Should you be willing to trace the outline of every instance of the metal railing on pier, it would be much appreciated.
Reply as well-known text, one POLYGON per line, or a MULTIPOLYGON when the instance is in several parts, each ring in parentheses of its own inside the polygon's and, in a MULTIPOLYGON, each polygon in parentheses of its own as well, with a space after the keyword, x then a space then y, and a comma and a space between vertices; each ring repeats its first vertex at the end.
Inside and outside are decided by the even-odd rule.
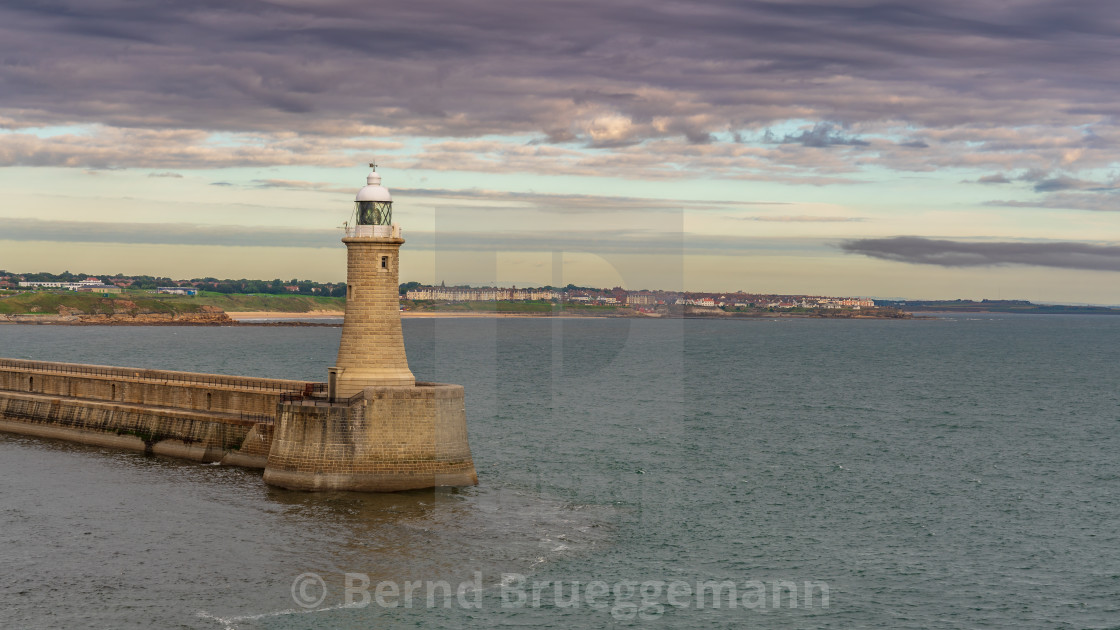
POLYGON ((50 373, 93 376, 108 378, 122 378, 167 384, 202 385, 254 390, 265 392, 297 392, 301 395, 325 394, 327 387, 327 383, 293 381, 217 375, 211 374, 78 364, 12 359, 0 359, 0 369, 29 370, 50 373))

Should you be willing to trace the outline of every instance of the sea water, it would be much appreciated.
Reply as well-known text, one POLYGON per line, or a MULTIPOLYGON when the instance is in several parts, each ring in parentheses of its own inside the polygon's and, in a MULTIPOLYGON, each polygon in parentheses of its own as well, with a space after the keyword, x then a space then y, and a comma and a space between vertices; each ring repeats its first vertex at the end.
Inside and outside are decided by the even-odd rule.
MULTIPOLYGON (((464 384, 470 440, 481 485, 474 488, 379 495, 289 492, 266 487, 257 472, 0 433, 0 628, 377 628, 529 626, 533 627, 796 628, 1106 628, 1120 626, 1120 317, 970 315, 920 321, 529 319, 405 320, 409 362, 418 379, 464 384)), ((339 328, 0 326, 0 356, 323 381, 337 347, 339 328)))

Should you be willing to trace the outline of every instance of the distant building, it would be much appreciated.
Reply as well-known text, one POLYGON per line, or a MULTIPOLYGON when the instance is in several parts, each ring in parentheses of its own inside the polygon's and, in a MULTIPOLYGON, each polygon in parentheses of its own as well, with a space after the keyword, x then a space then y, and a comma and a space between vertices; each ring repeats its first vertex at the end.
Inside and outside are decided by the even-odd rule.
POLYGON ((656 305, 658 301, 656 295, 649 291, 640 291, 636 292, 630 292, 626 298, 627 304, 637 306, 649 306, 656 305))
POLYGON ((63 288, 68 289, 75 283, 59 282, 48 282, 26 281, 20 281, 18 286, 26 288, 63 288))
POLYGON ((156 293, 177 295, 196 296, 198 291, 196 288, 192 287, 158 287, 156 293))
POLYGON ((97 278, 90 277, 86 279, 78 282, 46 281, 23 281, 19 282, 19 287, 32 288, 55 288, 73 291, 85 291, 120 292, 119 288, 114 285, 105 285, 97 278), (107 289, 117 289, 113 291, 107 289))
POLYGON ((696 299, 688 299, 684 300, 684 304, 687 305, 702 307, 708 307, 713 308, 717 306, 714 299, 710 298, 698 298, 696 299))
POLYGON ((410 300, 426 300, 456 302, 469 301, 494 301, 503 300, 507 301, 554 300, 560 296, 555 292, 545 289, 508 289, 488 287, 474 288, 467 287, 461 288, 441 286, 437 287, 422 286, 406 292, 405 297, 410 300))
POLYGON ((123 291, 121 288, 115 285, 95 284, 89 284, 81 283, 76 289, 72 289, 78 292, 89 292, 111 294, 119 294, 123 291))

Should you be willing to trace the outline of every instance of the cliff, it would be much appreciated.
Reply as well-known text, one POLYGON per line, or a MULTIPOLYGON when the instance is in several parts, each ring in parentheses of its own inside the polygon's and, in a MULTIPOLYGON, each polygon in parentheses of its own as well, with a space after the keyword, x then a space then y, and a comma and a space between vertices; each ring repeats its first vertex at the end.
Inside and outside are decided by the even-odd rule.
POLYGON ((189 304, 170 306, 165 302, 145 299, 137 300, 81 295, 35 294, 36 299, 27 303, 9 298, 4 305, 7 313, 0 312, 0 323, 78 324, 151 325, 226 325, 235 323, 222 309, 213 306, 189 304))

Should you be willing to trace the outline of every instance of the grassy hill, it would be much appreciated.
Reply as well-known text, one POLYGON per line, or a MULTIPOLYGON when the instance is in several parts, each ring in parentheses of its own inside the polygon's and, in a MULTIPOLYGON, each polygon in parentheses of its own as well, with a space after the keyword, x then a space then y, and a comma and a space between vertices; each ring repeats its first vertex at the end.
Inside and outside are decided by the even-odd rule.
POLYGON ((200 311, 202 304, 182 303, 173 304, 146 294, 124 294, 107 297, 100 294, 69 292, 39 292, 20 292, 0 297, 0 314, 57 314, 64 310, 72 310, 89 314, 110 314, 124 310, 148 313, 195 313, 200 311))
POLYGON ((226 294, 210 292, 203 292, 196 297, 178 296, 161 296, 161 299, 174 300, 215 306, 227 312, 263 311, 300 313, 314 311, 344 311, 346 298, 317 296, 262 294, 226 294))
POLYGON ((138 291, 127 291, 118 295, 104 296, 100 294, 63 291, 36 291, 32 292, 16 292, 0 296, 0 314, 56 314, 63 310, 71 309, 89 314, 109 314, 123 310, 147 313, 197 313, 205 306, 215 306, 227 312, 266 311, 291 312, 299 313, 320 310, 345 310, 345 298, 290 295, 204 293, 195 297, 155 294, 138 291))

